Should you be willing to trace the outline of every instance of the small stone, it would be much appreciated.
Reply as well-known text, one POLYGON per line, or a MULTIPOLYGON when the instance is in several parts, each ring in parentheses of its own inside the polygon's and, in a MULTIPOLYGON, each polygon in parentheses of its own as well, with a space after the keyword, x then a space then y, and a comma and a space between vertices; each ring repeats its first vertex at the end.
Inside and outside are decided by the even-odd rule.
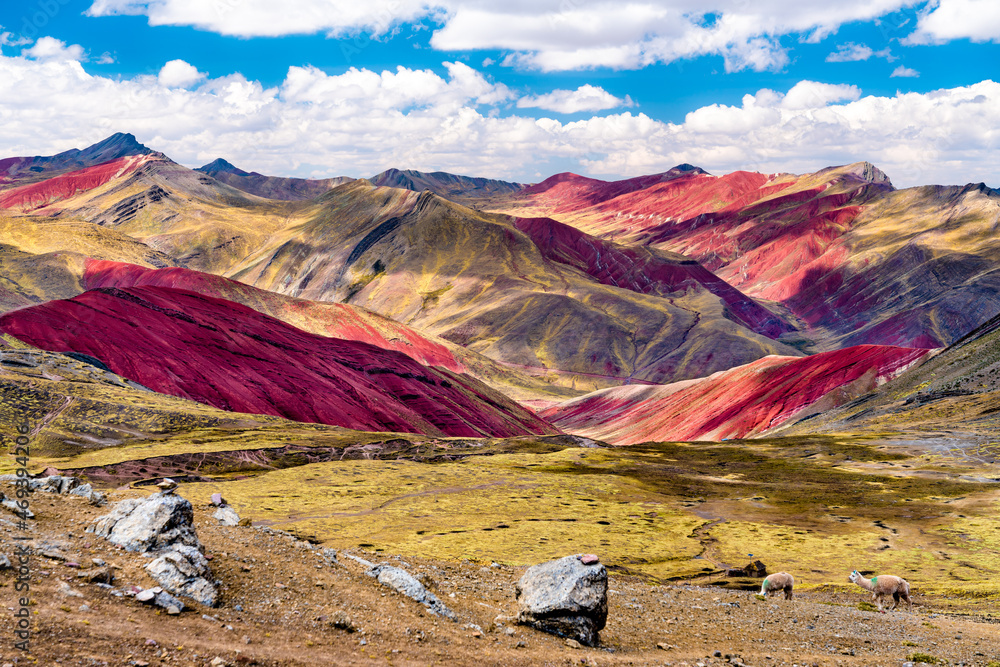
POLYGON ((514 628, 508 627, 504 629, 504 633, 508 636, 512 636, 516 633, 515 632, 514 628))
POLYGON ((220 525, 229 526, 238 526, 241 520, 237 512, 231 507, 227 505, 222 505, 212 515, 219 523, 220 525))
POLYGON ((0 570, 11 569, 12 565, 8 557, 4 554, 0 553, 0 570))
POLYGON ((243 610, 243 608, 241 604, 238 604, 234 605, 233 609, 238 612, 242 612, 243 610))
POLYGON ((70 585, 63 581, 60 581, 57 589, 60 594, 67 597, 83 597, 83 594, 73 589, 70 585))
POLYGON ((72 561, 68 561, 62 564, 65 565, 63 566, 70 568, 78 569, 81 567, 79 563, 72 561))
POLYGON ((96 583, 111 584, 114 580, 114 575, 112 569, 107 567, 102 567, 79 573, 79 576, 91 583, 96 583))
POLYGON ((152 602, 156 596, 156 593, 151 590, 153 589, 147 589, 135 594, 135 599, 140 602, 146 603, 147 602, 152 602))
POLYGON ((221 506, 227 504, 220 493, 216 492, 211 495, 211 501, 213 505, 217 506, 221 506))
POLYGON ((276 583, 275 586, 276 588, 283 589, 287 588, 288 587, 284 584, 280 583, 276 583))
POLYGON ((155 486, 160 489, 165 493, 173 490, 177 488, 178 484, 173 480, 169 478, 165 478, 155 486))
POLYGON ((186 608, 183 602, 177 598, 162 590, 161 592, 157 593, 154 601, 156 605, 168 611, 172 607, 176 608, 179 613, 186 608))
POLYGON ((713 652, 713 657, 719 658, 722 657, 722 652, 719 650, 717 650, 713 652))
POLYGON ((664 642, 660 642, 656 645, 658 649, 665 650, 669 650, 673 647, 672 646, 664 642))
POLYGON ((173 605, 171 605, 167 607, 166 612, 168 615, 177 615, 181 613, 181 610, 177 607, 173 605))
POLYGON ((91 611, 91 609, 88 605, 84 604, 77 609, 81 612, 87 612, 91 611))
POLYGON ((568 638, 565 642, 566 645, 574 649, 579 649, 583 647, 579 642, 572 638, 568 638))
MULTIPOLYGON (((217 656, 210 662, 211 667, 222 667, 226 665, 226 661, 222 658, 217 656)), ((219 495, 218 493, 214 495, 219 495)))
POLYGON ((599 562, 599 557, 594 554, 585 554, 580 556, 580 562, 585 565, 595 564, 599 562))
POLYGON ((91 559, 93 564, 98 567, 103 567, 106 563, 103 559, 99 558, 95 558, 91 559))
POLYGON ((345 611, 338 609, 331 614, 328 622, 331 626, 351 632, 355 632, 356 628, 350 616, 345 611))
POLYGON ((156 646, 157 644, 156 640, 151 639, 147 639, 145 643, 145 645, 152 646, 156 646))

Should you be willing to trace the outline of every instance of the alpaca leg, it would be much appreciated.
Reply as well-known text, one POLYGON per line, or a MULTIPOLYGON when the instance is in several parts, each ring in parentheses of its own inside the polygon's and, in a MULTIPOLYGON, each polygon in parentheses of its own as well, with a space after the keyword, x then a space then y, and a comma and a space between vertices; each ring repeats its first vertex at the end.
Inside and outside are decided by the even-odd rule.
POLYGON ((893 595, 893 604, 890 610, 895 610, 897 607, 899 603, 900 599, 900 593, 898 592, 894 592, 893 595))
POLYGON ((785 591, 785 599, 788 600, 792 600, 793 598, 793 592, 791 588, 786 588, 785 591))

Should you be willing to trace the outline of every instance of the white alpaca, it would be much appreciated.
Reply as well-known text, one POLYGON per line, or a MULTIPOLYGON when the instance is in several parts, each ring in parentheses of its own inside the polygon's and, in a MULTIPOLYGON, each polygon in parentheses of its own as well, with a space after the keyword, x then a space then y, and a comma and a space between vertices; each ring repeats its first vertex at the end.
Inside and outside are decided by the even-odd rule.
POLYGON ((879 610, 883 612, 882 598, 891 594, 895 602, 889 610, 894 610, 898 605, 901 599, 907 602, 909 611, 913 608, 910 596, 909 583, 900 577, 892 575, 881 575, 868 579, 861 575, 855 569, 849 576, 849 581, 856 584, 873 593, 872 600, 877 603, 879 610))
POLYGON ((783 572, 768 575, 763 581, 760 595, 767 596, 771 593, 780 591, 784 591, 785 599, 789 600, 793 599, 793 593, 794 579, 792 575, 783 572))

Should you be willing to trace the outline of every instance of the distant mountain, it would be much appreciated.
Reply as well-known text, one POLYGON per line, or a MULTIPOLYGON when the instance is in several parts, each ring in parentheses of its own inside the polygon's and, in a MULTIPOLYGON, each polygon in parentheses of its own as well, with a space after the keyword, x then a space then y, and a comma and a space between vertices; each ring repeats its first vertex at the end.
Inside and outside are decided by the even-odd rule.
POLYGON ((443 172, 423 172, 412 170, 389 169, 368 179, 373 185, 400 188, 420 192, 428 190, 444 198, 462 202, 474 199, 485 199, 498 196, 509 195, 523 190, 526 186, 519 183, 476 177, 461 176, 443 172))
POLYGON ((668 182, 683 176, 698 175, 709 175, 706 171, 698 167, 686 163, 675 166, 666 172, 611 182, 590 178, 567 172, 554 175, 537 184, 525 188, 521 194, 532 196, 532 201, 542 201, 560 211, 566 206, 573 210, 583 206, 594 205, 628 193, 646 189, 658 184, 668 182))
POLYGON ((217 159, 195 170, 209 175, 226 184, 252 194, 271 199, 294 201, 314 198, 335 187, 354 180, 350 177, 338 177, 327 179, 308 179, 266 176, 256 172, 247 172, 236 167, 222 158, 217 159))
POLYGON ((57 174, 99 165, 123 158, 151 154, 155 152, 137 141, 134 135, 126 133, 117 133, 82 150, 72 149, 53 156, 15 157, 0 159, 0 187, 37 181, 57 174))
POLYGON ((549 217, 601 239, 624 245, 671 251, 693 258, 730 285, 755 300, 775 303, 799 321, 797 327, 818 351, 862 344, 882 344, 929 348, 945 346, 1000 312, 1000 250, 992 231, 1000 205, 1000 194, 980 184, 895 189, 887 175, 869 162, 860 162, 801 175, 736 172, 716 177, 695 169, 681 168, 659 175, 607 183, 570 174, 558 175, 503 200, 496 200, 485 208, 522 217, 549 217))

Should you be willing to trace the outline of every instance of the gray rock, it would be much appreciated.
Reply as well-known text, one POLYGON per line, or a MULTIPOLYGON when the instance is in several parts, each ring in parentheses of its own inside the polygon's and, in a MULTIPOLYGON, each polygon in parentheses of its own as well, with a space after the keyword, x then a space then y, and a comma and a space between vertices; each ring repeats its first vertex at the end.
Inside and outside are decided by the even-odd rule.
POLYGON ((577 554, 534 566, 528 569, 516 585, 516 596, 519 607, 518 622, 552 634, 576 640, 587 646, 595 646, 599 640, 599 631, 605 627, 607 616, 607 570, 602 564, 584 565, 577 554))
POLYGON ((12 568, 11 562, 6 554, 0 553, 0 570, 3 570, 12 568))
POLYGON ((212 516, 219 521, 219 525, 230 526, 236 526, 239 524, 240 518, 236 511, 231 506, 223 505, 214 512, 212 516))
POLYGON ((80 485, 79 478, 56 475, 50 476, 37 479, 38 485, 38 489, 48 492, 60 494, 67 494, 80 485))
MULTIPOLYGON (((106 501, 104 494, 93 490, 90 484, 82 484, 80 478, 58 475, 52 475, 44 477, 34 478, 21 478, 21 484, 27 479, 27 487, 32 491, 42 491, 51 493, 80 495, 87 498, 92 504, 101 505, 106 501)), ((20 479, 15 475, 8 474, 0 476, 0 482, 10 482, 15 483, 20 479)))
POLYGON ((217 599, 217 591, 212 581, 207 559, 197 548, 182 544, 175 544, 144 567, 157 582, 167 591, 176 595, 185 596, 207 606, 214 606, 217 599))
POLYGON ((161 591, 155 595, 153 602, 155 605, 169 611, 170 608, 174 608, 178 610, 178 613, 186 608, 182 601, 166 592, 161 591))
POLYGON ((107 502, 104 494, 94 490, 89 483, 87 484, 82 484, 71 489, 68 493, 71 495, 75 495, 83 497, 88 500, 91 504, 98 506, 104 505, 107 502))
POLYGON ((4 497, 0 493, 0 505, 22 519, 33 519, 35 515, 31 511, 30 509, 23 509, 17 505, 17 501, 4 497))
POLYGON ((136 601, 145 603, 146 602, 151 602, 156 598, 156 593, 151 589, 147 589, 135 594, 136 601))
POLYGON ((340 565, 337 557, 337 551, 333 549, 327 548, 323 548, 322 553, 323 557, 332 565, 340 565))
POLYGON ((401 568, 380 564, 371 568, 367 573, 377 579, 380 583, 397 591, 424 605, 433 614, 453 620, 457 620, 455 613, 448 608, 432 593, 427 590, 417 579, 401 568))
POLYGON ((227 504, 223 497, 222 497, 221 493, 216 492, 211 495, 211 501, 213 505, 218 506, 223 506, 227 504))
POLYGON ((109 514, 100 517, 86 528, 86 532, 95 534, 130 551, 145 552, 177 544, 201 547, 193 527, 193 509, 191 503, 182 497, 172 493, 167 494, 159 493, 144 499, 127 499, 118 503, 109 514))

